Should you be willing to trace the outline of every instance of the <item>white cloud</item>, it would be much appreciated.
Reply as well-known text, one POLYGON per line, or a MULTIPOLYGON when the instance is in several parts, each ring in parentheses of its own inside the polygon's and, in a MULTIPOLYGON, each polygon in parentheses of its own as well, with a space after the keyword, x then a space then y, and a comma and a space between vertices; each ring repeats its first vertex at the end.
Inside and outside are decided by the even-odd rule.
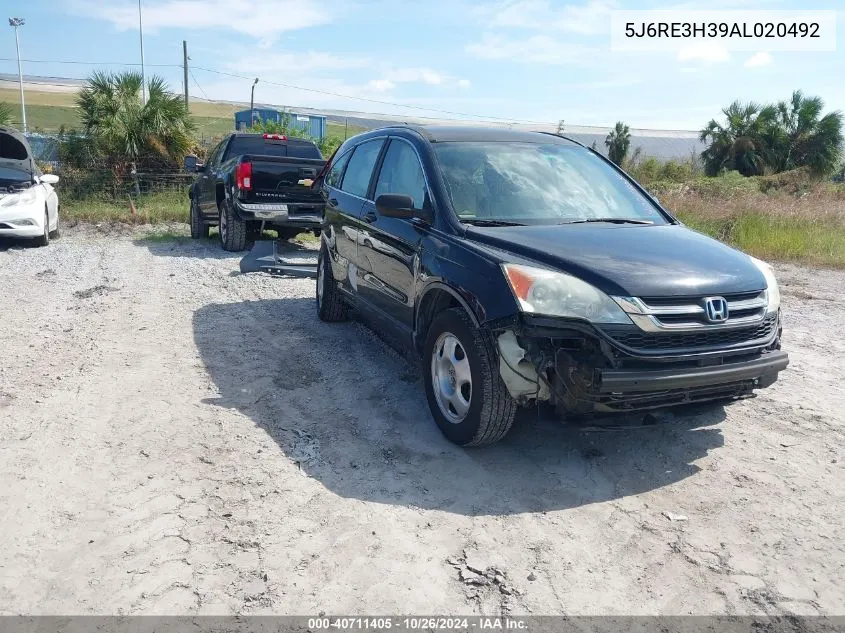
POLYGON ((730 53, 725 47, 717 43, 711 43, 706 41, 687 46, 680 49, 677 55, 677 59, 682 62, 696 60, 711 63, 715 63, 726 62, 730 60, 730 53))
POLYGON ((603 0, 588 0, 584 5, 572 5, 556 6, 549 0, 517 0, 494 3, 480 9, 479 13, 489 27, 516 28, 545 31, 556 31, 586 35, 609 33, 610 21, 610 12, 617 4, 603 0))
POLYGON ((527 38, 521 39, 510 38, 499 34, 485 33, 481 41, 468 44, 465 48, 466 52, 478 58, 490 60, 508 60, 524 63, 556 65, 579 64, 587 59, 598 50, 589 47, 567 42, 558 37, 538 34, 527 38))
POLYGON ((427 68, 402 68, 389 71, 385 74, 385 78, 396 83, 417 83, 421 82, 430 85, 438 85, 444 83, 444 76, 437 72, 427 68))
POLYGON ((471 84, 468 80, 455 77, 435 71, 429 68, 407 67, 409 68, 394 68, 385 70, 379 79, 371 80, 368 85, 375 90, 385 92, 393 89, 398 84, 420 83, 430 86, 456 86, 460 88, 467 88, 471 84))
MULTIPOLYGON (((195 29, 217 28, 236 31, 258 38, 271 38, 281 33, 332 22, 332 8, 325 2, 311 2, 307 0, 145 0, 142 12, 144 30, 153 31, 164 28, 195 29)), ((90 0, 78 0, 73 7, 77 13, 111 22, 118 30, 136 30, 138 26, 138 3, 126 0, 105 2, 94 2, 90 0)))
POLYGON ((379 79, 375 80, 371 80, 367 85, 373 90, 381 93, 389 91, 395 88, 395 83, 387 79, 379 79))
POLYGON ((744 65, 747 68, 755 68, 769 65, 773 62, 773 58, 771 54, 767 52, 758 52, 747 59, 744 65))

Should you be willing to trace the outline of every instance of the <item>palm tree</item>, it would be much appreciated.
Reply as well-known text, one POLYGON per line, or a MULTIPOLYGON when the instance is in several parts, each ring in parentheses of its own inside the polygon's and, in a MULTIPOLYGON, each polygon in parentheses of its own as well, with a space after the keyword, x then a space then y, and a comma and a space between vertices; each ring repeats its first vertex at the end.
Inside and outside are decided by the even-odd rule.
POLYGON ((843 147, 843 136, 842 131, 843 115, 838 111, 822 116, 823 102, 819 97, 804 97, 800 90, 794 92, 788 102, 782 101, 775 106, 776 114, 775 123, 768 132, 766 141, 770 144, 775 161, 776 171, 792 170, 802 166, 808 166, 815 175, 831 174, 838 167, 843 147))
POLYGON ((605 144, 608 150, 608 158, 618 166, 621 166, 627 155, 630 145, 630 134, 629 127, 620 121, 615 126, 606 137, 605 144))
POLYGON ((0 102, 0 125, 11 125, 13 120, 12 109, 10 105, 4 102, 0 102))
POLYGON ((767 164, 772 161, 770 149, 764 138, 774 121, 776 113, 773 106, 762 107, 753 102, 745 104, 736 101, 722 111, 726 120, 723 125, 714 119, 700 132, 700 141, 711 143, 701 154, 707 175, 716 175, 723 170, 736 170, 746 176, 762 174, 767 164))
POLYGON ((96 72, 89 78, 86 87, 81 90, 76 101, 80 109, 80 116, 85 132, 95 143, 99 153, 114 163, 125 163, 147 159, 163 159, 168 162, 178 162, 191 148, 194 123, 184 102, 180 97, 170 93, 163 79, 157 76, 150 79, 147 90, 148 98, 146 105, 142 103, 142 77, 140 73, 129 71, 117 74, 96 72))

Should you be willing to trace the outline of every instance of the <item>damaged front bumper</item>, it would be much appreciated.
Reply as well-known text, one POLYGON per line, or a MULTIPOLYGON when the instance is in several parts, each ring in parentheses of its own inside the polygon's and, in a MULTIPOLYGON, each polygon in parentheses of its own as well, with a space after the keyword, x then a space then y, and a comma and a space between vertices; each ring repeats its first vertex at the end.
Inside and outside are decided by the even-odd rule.
POLYGON ((750 397, 755 389, 771 386, 788 364, 788 355, 780 349, 780 315, 773 315, 761 337, 710 345, 678 337, 678 346, 646 349, 634 349, 618 342, 624 338, 619 332, 607 332, 586 323, 521 315, 520 320, 493 328, 499 349, 500 374, 511 395, 523 404, 547 400, 565 412, 579 414, 633 412, 696 402, 750 397))

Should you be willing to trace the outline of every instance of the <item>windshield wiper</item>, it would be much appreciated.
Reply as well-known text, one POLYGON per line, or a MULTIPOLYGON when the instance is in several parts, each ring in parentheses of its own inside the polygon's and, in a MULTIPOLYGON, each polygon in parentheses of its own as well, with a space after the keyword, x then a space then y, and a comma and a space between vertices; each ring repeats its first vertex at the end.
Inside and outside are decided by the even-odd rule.
POLYGON ((468 219, 462 218, 460 222, 471 224, 477 226, 489 226, 493 227, 498 226, 525 226, 523 223, 504 220, 486 219, 468 219))
POLYGON ((631 218, 623 218, 608 217, 604 218, 592 218, 576 220, 562 223, 563 224, 595 223, 633 224, 640 225, 653 225, 654 221, 631 218))

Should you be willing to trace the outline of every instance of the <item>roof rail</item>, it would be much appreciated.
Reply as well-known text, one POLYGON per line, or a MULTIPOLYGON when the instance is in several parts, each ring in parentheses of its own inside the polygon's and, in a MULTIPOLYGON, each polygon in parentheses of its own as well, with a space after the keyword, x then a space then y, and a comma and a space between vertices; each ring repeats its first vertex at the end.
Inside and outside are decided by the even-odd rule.
POLYGON ((558 133, 545 131, 538 132, 544 134, 555 136, 569 141, 573 143, 586 149, 593 149, 576 140, 576 139, 566 136, 558 133))

